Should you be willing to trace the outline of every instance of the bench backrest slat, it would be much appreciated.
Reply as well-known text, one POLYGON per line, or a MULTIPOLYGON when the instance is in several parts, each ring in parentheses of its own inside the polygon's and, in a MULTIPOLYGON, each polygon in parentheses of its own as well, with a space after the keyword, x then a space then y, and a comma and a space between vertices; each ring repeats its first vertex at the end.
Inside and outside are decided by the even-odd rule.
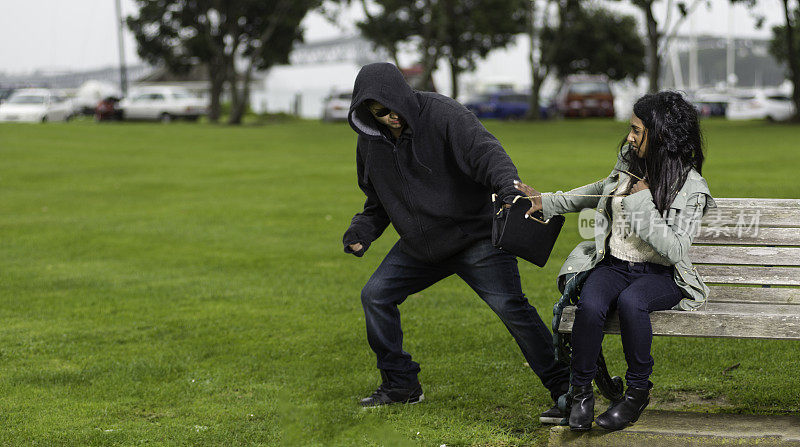
POLYGON ((784 199, 762 198, 714 198, 715 202, 719 208, 800 208, 800 200, 796 199, 784 199))
POLYGON ((768 227, 760 226, 757 232, 753 231, 727 231, 723 233, 715 230, 710 230, 711 227, 702 227, 700 233, 694 239, 694 244, 727 245, 758 245, 781 246, 800 246, 800 229, 793 227, 786 227, 780 228, 768 227))
POLYGON ((716 264, 776 266, 800 266, 800 247, 774 247, 716 246, 705 246, 693 245, 690 249, 690 258, 694 264, 716 264))
POLYGON ((703 278, 712 290, 709 299, 708 309, 727 310, 736 309, 726 304, 722 307, 714 307, 713 303, 737 303, 771 306, 774 313, 800 313, 800 307, 785 307, 784 304, 800 303, 800 209, 800 199, 787 199, 716 198, 717 207, 706 215, 690 250, 690 258, 703 278))
POLYGON ((800 286, 800 270, 793 267, 775 267, 712 265, 698 265, 697 268, 704 281, 709 283, 762 285, 783 286, 800 286))
POLYGON ((741 225, 747 227, 756 223, 761 226, 792 228, 797 227, 800 220, 800 209, 784 209, 764 208, 760 209, 750 208, 723 208, 711 209, 703 218, 702 224, 706 226, 730 226, 741 225))
MULTIPOLYGON (((776 207, 769 205, 751 206, 747 206, 738 202, 729 202, 721 199, 717 203, 717 207, 708 210, 703 219, 703 225, 728 225, 757 223, 763 226, 778 227, 797 227, 800 223, 800 203, 792 205, 780 207, 776 207)), ((751 204, 755 203, 752 198, 745 202, 751 204)))

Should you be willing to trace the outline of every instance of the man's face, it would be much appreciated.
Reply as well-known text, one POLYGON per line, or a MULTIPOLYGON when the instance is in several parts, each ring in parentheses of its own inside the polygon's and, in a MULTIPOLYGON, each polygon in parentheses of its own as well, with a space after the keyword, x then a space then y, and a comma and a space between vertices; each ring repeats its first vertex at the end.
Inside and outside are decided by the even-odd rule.
POLYGON ((640 158, 644 158, 646 154, 647 146, 646 148, 647 136, 646 129, 642 121, 634 113, 630 120, 630 130, 626 139, 634 148, 638 157, 640 158))
POLYGON ((378 102, 372 102, 368 107, 374 118, 380 123, 392 129, 400 129, 404 126, 402 120, 397 112, 390 110, 378 102))

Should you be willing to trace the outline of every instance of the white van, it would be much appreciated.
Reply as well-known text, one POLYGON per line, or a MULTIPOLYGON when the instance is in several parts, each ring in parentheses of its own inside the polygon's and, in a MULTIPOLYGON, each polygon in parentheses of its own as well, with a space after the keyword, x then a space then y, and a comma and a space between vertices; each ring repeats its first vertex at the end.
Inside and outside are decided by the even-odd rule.
POLYGON ((13 122, 32 122, 67 121, 73 117, 73 108, 71 103, 64 95, 59 92, 47 89, 21 89, 15 91, 9 98, 0 105, 0 121, 13 122))

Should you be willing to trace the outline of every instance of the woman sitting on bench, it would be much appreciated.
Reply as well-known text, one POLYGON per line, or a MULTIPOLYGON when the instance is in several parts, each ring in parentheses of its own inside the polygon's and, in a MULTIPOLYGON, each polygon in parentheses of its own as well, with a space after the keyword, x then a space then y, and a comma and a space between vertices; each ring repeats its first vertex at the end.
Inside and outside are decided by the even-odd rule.
POLYGON ((596 363, 601 349, 604 324, 608 313, 616 309, 619 315, 622 343, 628 368, 626 374, 627 389, 623 397, 594 421, 605 429, 618 430, 636 421, 649 402, 649 392, 653 385, 649 380, 654 362, 651 355, 652 333, 649 312, 674 308, 692 311, 707 299, 708 290, 689 260, 688 251, 706 209, 715 206, 706 182, 701 173, 703 163, 702 138, 696 111, 679 93, 665 91, 644 96, 635 103, 627 137, 621 144, 617 163, 609 176, 597 182, 570 191, 543 194, 522 183, 517 187, 531 198, 533 205, 527 215, 541 209, 546 220, 554 215, 595 207, 595 240, 582 242, 570 253, 559 274, 559 286, 562 291, 567 280, 585 281, 580 289, 572 335, 573 355, 571 377, 573 398, 568 422, 572 430, 589 430, 593 420, 594 398, 592 385, 597 369, 596 363))

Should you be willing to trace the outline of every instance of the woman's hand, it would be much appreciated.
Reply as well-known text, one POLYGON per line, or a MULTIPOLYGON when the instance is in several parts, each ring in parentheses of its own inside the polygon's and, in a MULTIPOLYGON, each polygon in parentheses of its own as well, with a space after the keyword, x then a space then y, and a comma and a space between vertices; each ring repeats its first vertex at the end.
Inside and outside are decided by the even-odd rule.
POLYGON ((514 180, 515 188, 523 192, 525 196, 529 197, 532 204, 532 206, 526 213, 526 218, 532 214, 537 211, 542 210, 543 206, 542 207, 541 193, 529 186, 519 181, 514 180))
POLYGON ((649 185, 645 179, 637 181, 633 186, 630 194, 633 194, 649 188, 649 185))

